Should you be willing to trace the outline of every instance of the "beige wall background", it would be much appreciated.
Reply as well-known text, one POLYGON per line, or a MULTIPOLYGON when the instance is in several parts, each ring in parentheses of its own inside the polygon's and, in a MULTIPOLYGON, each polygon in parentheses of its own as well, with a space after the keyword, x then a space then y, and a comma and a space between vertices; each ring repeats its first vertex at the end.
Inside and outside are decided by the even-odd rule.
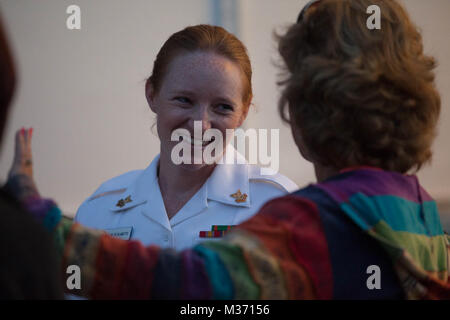
MULTIPOLYGON (((81 202, 95 190, 102 181, 130 170, 145 168, 159 151, 159 141, 151 128, 154 118, 146 103, 144 95, 144 81, 149 75, 157 52, 168 36, 188 25, 216 22, 212 8, 221 0, 133 0, 129 1, 111 0, 0 0, 0 8, 7 27, 16 57, 20 79, 0 160, 0 179, 5 180, 13 154, 13 137, 15 130, 23 126, 32 126, 35 130, 33 138, 35 173, 41 193, 55 198, 67 215, 74 214, 81 202), (67 30, 66 25, 66 8, 73 3, 81 7, 82 30, 67 30)), ((280 129, 280 172, 288 176, 302 186, 314 181, 312 166, 301 158, 295 146, 288 127, 281 123, 276 110, 278 95, 276 84, 278 70, 273 62, 278 60, 273 34, 274 29, 280 31, 295 19, 305 0, 235 0, 238 10, 237 29, 238 35, 248 47, 254 70, 254 106, 245 124, 246 128, 280 129)), ((438 58, 437 84, 442 96, 442 112, 438 137, 434 145, 434 161, 419 173, 422 183, 431 194, 442 202, 450 201, 450 148, 448 140, 450 136, 450 43, 447 38, 450 33, 450 0, 403 0, 404 4, 423 33, 426 51, 438 58)), ((450 213, 442 218, 449 219, 450 213)))

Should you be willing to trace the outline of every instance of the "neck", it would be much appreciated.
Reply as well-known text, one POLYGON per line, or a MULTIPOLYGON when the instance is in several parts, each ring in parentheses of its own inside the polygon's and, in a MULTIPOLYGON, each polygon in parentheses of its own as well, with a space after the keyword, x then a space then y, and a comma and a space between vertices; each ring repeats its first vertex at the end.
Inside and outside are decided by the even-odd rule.
POLYGON ((159 184, 165 186, 163 188, 177 193, 186 191, 195 187, 198 186, 198 189, 204 184, 214 170, 214 165, 209 165, 204 167, 197 170, 187 170, 181 166, 174 165, 173 163, 169 163, 160 158, 159 165, 158 174, 158 178, 159 184))
POLYGON ((174 165, 170 158, 168 160, 161 152, 158 168, 158 182, 169 219, 175 215, 195 194, 203 185, 212 173, 214 169, 215 165, 208 165, 198 169, 199 170, 188 170, 182 165, 174 165))

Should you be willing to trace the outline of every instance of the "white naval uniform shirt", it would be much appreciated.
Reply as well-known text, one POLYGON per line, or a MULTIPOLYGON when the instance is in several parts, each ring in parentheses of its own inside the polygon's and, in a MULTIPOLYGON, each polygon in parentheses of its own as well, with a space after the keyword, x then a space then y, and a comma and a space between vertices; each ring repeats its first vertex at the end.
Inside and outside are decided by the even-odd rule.
MULTIPOLYGON (((107 230, 119 230, 124 227, 132 230, 130 239, 139 240, 145 245, 155 244, 161 247, 180 250, 191 247, 203 240, 213 240, 219 238, 200 238, 199 231, 211 231, 212 225, 236 225, 248 219, 256 213, 264 203, 273 198, 282 196, 298 189, 297 185, 286 177, 279 174, 271 175, 260 175, 260 167, 247 164, 217 164, 211 176, 191 199, 169 220, 165 208, 157 178, 157 171, 159 156, 157 156, 145 170, 131 171, 109 180, 104 183, 87 199, 83 202, 76 214, 75 221, 91 228, 107 230), (246 202, 238 202, 230 195, 239 191, 247 195, 246 202), (128 198, 132 200, 119 207, 118 201, 128 198)), ((246 161, 233 147, 229 146, 226 152, 234 152, 236 157, 246 161)))

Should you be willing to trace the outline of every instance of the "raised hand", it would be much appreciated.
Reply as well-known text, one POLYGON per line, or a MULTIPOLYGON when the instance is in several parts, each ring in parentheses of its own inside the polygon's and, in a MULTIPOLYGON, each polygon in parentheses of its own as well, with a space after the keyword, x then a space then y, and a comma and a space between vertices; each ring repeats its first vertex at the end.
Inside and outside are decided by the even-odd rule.
POLYGON ((19 175, 24 175, 28 177, 33 181, 33 172, 32 153, 31 142, 32 138, 33 128, 26 129, 22 128, 16 132, 15 139, 15 152, 13 162, 10 170, 8 175, 8 179, 10 179, 14 176, 19 175))

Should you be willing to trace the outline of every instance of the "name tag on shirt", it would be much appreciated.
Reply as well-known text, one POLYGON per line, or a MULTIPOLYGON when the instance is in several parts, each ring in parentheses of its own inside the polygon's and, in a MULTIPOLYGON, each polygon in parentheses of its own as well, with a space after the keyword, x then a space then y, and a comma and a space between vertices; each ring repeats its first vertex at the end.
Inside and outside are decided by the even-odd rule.
POLYGON ((124 240, 130 240, 133 228, 134 227, 119 227, 121 228, 107 229, 105 230, 108 234, 116 238, 118 238, 124 240))

